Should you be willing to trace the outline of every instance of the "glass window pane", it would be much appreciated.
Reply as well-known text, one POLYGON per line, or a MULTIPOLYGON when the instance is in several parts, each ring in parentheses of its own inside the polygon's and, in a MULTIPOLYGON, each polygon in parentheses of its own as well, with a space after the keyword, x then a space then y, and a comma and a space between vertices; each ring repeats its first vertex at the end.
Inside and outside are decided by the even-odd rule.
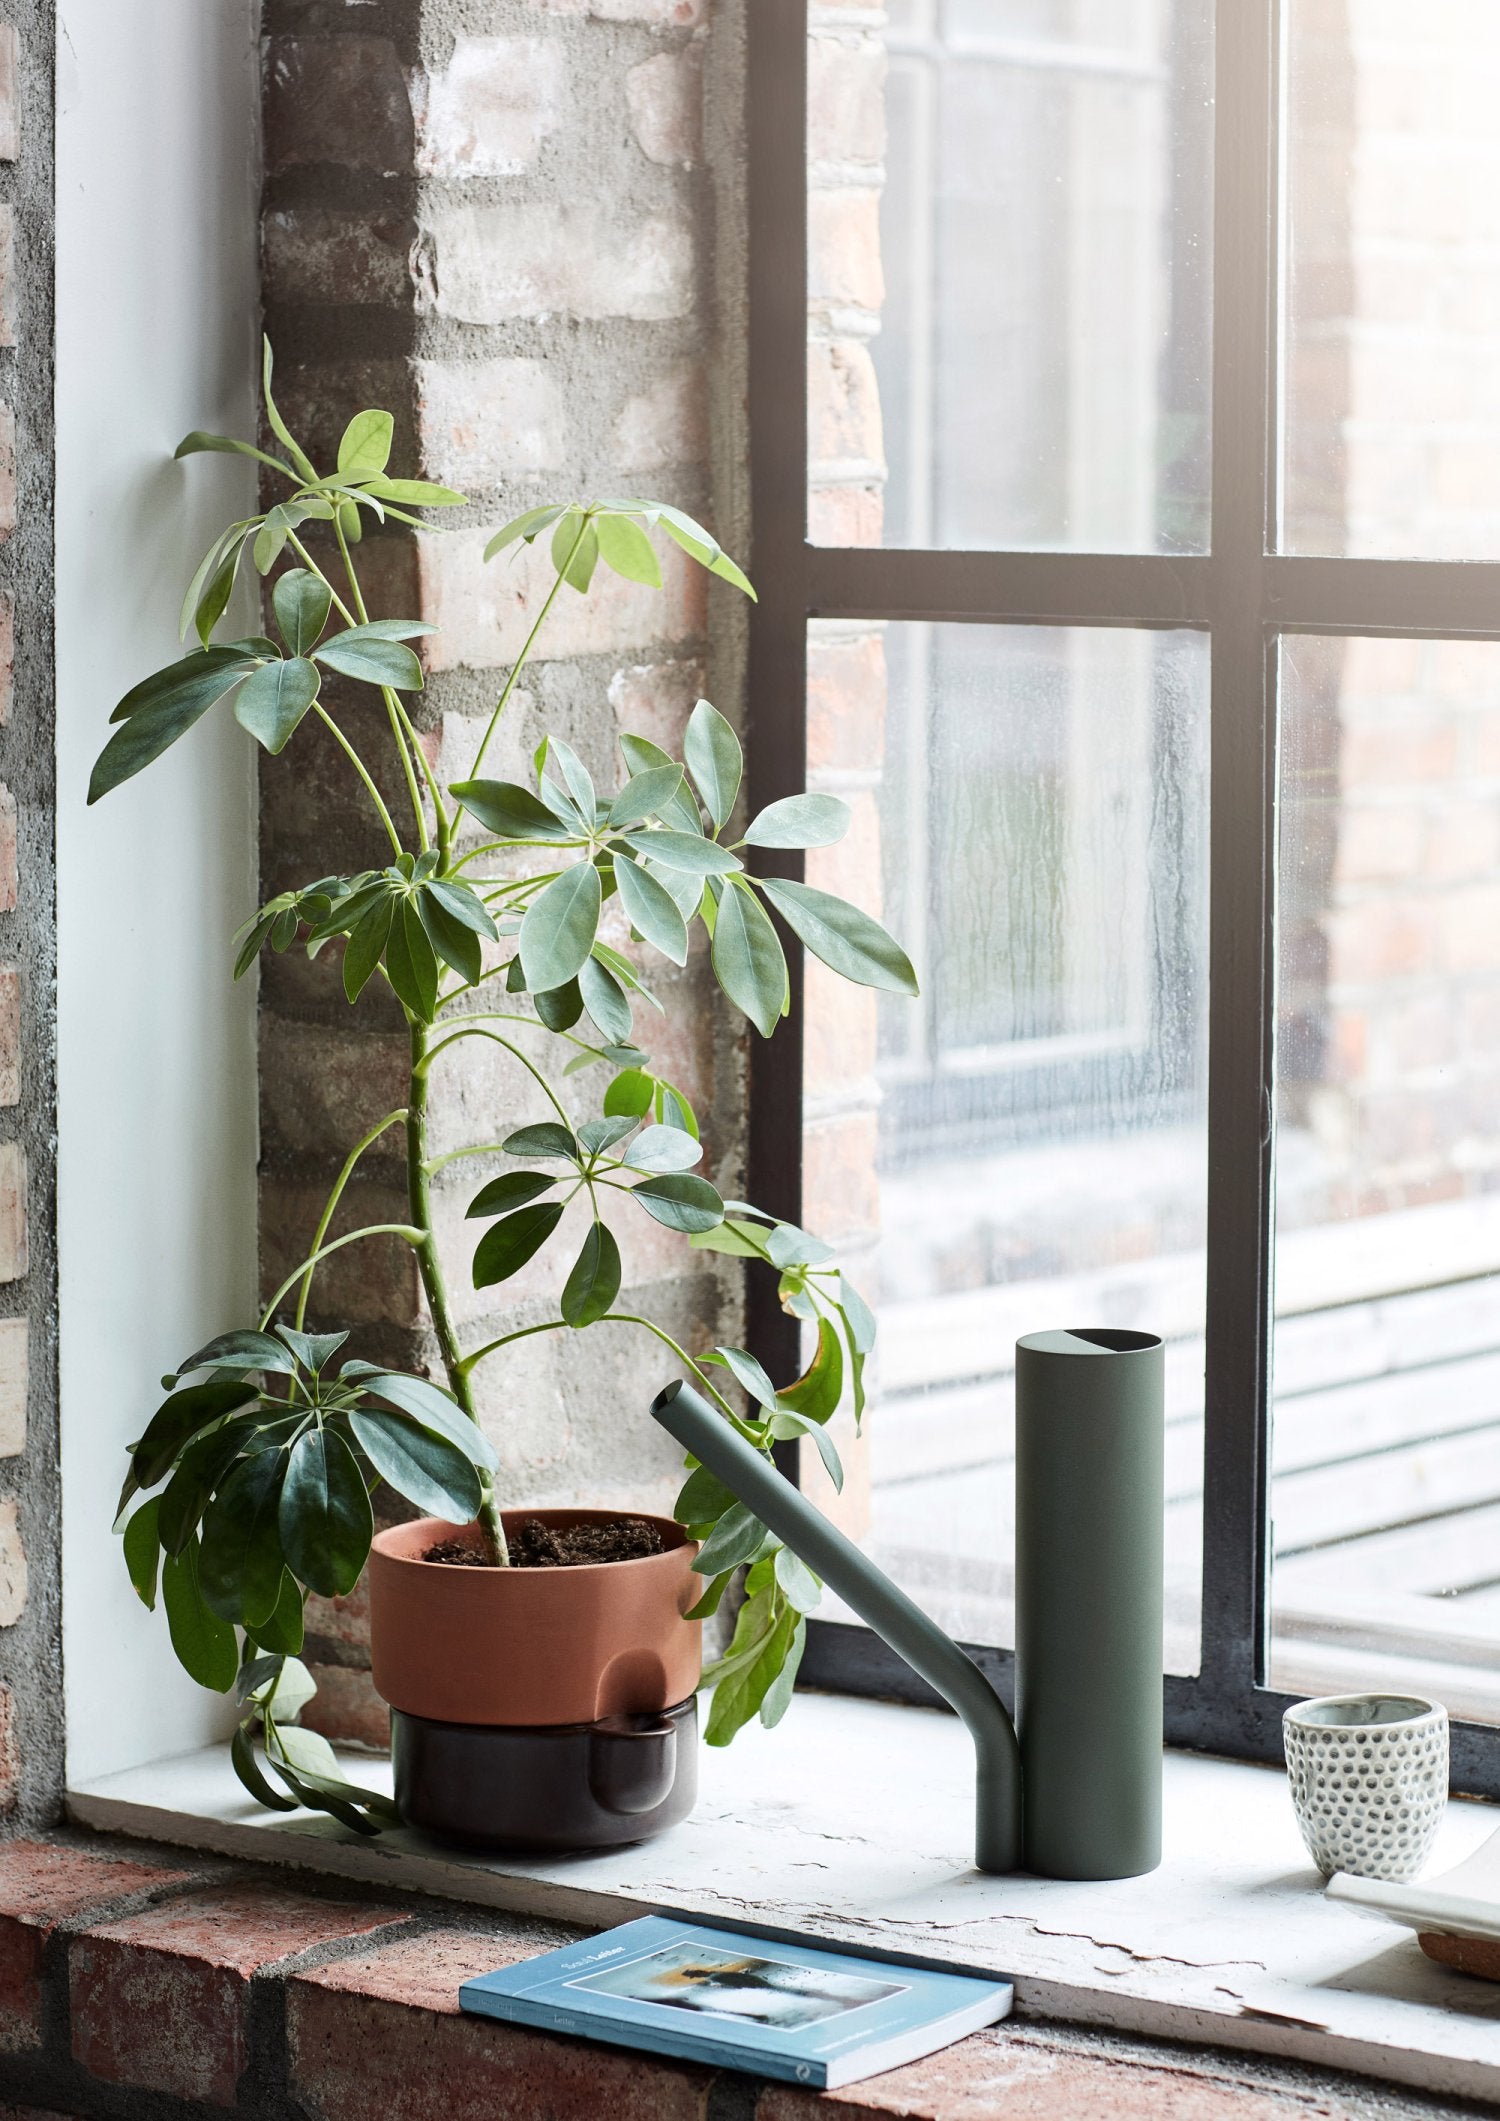
POLYGON ((1206 1151, 1207 641, 1187 632, 816 622, 810 637, 809 785, 838 790, 857 812, 849 840, 808 858, 810 880, 875 907, 911 952, 923 985, 919 1003, 847 988, 810 962, 806 990, 805 1220, 841 1244, 879 1313, 880 1334, 864 1442, 842 1436, 851 1474, 840 1498, 812 1458, 804 1484, 960 1640, 1012 1643, 1013 1343, 1025 1331, 1080 1324, 1143 1325, 1169 1335, 1168 1669, 1197 1670, 1201 1518, 1206 1151))
POLYGON ((1211 145, 1211 0, 908 0, 889 9, 885 28, 840 29, 827 9, 818 14, 809 51, 809 521, 814 543, 1130 551, 1200 551, 1207 548, 1211 145))
POLYGON ((1438 559, 1500 556, 1500 42, 1500 7, 1446 0, 1407 10, 1386 0, 1288 0, 1285 97, 1287 304, 1284 364, 1284 549, 1296 552, 1438 559))
POLYGON ((1304 1695, 1394 1685, 1430 1692, 1467 1717, 1500 1717, 1500 643, 1292 638, 1283 643, 1277 1102, 1276 1319, 1274 1353, 1272 1684, 1304 1695))

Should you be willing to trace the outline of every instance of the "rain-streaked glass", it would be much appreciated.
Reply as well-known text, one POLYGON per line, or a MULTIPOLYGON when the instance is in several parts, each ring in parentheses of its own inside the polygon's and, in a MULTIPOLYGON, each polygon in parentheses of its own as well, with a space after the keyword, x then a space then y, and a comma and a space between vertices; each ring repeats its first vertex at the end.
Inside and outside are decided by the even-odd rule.
POLYGON ((880 29, 815 22, 809 56, 809 533, 817 543, 1150 552, 1203 551, 1208 542, 1212 106, 1211 0, 897 0, 880 29))
POLYGON ((1169 1337, 1168 1669, 1197 1670, 1200 1573, 1206 1152, 1207 641, 1183 632, 817 622, 809 635, 809 784, 838 787, 857 808, 852 852, 814 858, 808 874, 851 892, 883 888, 885 922, 911 952, 924 989, 919 1002, 884 997, 864 1015, 816 975, 807 981, 805 1219, 851 1247, 851 1274, 870 1287, 880 1325, 873 1403, 843 1499, 809 1466, 807 1485, 960 1640, 1012 1642, 1014 1340, 1023 1332, 1072 1323, 1148 1325, 1169 1337), (872 1163, 877 1185, 856 1184, 850 1173, 872 1163))
POLYGON ((1282 786, 1276 1075, 1276 1196, 1271 1684, 1303 1695, 1397 1687, 1432 1694, 1463 1716, 1500 1719, 1500 709, 1500 643, 1292 637, 1282 648, 1282 786))

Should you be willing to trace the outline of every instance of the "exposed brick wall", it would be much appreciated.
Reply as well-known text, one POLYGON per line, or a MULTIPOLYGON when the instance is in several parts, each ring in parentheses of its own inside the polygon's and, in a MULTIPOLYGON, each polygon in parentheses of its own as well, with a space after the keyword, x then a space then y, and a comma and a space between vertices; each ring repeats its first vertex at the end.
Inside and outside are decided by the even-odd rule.
POLYGON ((13 0, 0 18, 0 1829, 54 1817, 63 1774, 57 1557, 58 1487, 56 1432, 55 1268, 52 1169, 55 1110, 52 1009, 55 968, 52 663, 52 9, 13 0))
MULTIPOLYGON (((742 439, 732 244, 738 8, 678 0, 374 4, 355 10, 273 0, 266 13, 264 295, 284 411, 318 454, 329 455, 349 414, 372 402, 395 412, 398 467, 454 484, 473 498, 439 538, 367 537, 360 556, 373 610, 436 622, 419 719, 441 776, 462 774, 551 575, 542 550, 482 566, 486 532, 541 497, 649 490, 711 521, 731 549, 744 533, 732 510, 742 439)), ((566 590, 484 769, 524 779, 537 738, 552 728, 613 786, 621 727, 673 744, 700 692, 738 719, 740 615, 672 550, 661 595, 601 574, 586 601, 566 590)), ((268 1291, 299 1260, 333 1174, 360 1131, 404 1099, 405 1030, 369 993, 351 1013, 331 955, 313 965, 269 959, 262 983, 262 1267, 268 1291)), ((538 1336, 477 1374, 482 1415, 501 1455, 506 1500, 595 1499, 664 1507, 679 1480, 676 1455, 651 1429, 645 1409, 666 1374, 654 1343, 608 1328, 577 1337, 538 1336)), ((367 808, 331 745, 305 730, 292 757, 262 766, 262 890, 386 857, 367 808)), ((656 982, 671 1020, 641 1012, 636 1035, 696 1101, 715 1174, 737 1186, 743 1122, 743 1035, 712 995, 700 956, 656 982)), ((621 1230, 627 1308, 646 1309, 690 1345, 736 1335, 737 1276, 653 1226, 621 1230)), ((418 1366, 432 1359, 419 1287, 405 1247, 368 1244, 339 1255, 315 1293, 319 1320, 359 1326, 366 1346, 418 1366)), ((557 1265, 545 1257, 496 1292, 473 1293, 463 1209, 489 1168, 475 1160, 450 1170, 437 1202, 455 1305, 470 1343, 556 1312, 557 1265)), ((437 1065, 431 1122, 437 1152, 537 1118, 536 1095, 498 1050, 473 1041, 437 1065)), ((363 1623, 358 1609, 313 1615, 325 1727, 378 1743, 383 1715, 364 1678, 363 1623)), ((340 1227, 402 1215, 403 1171, 393 1150, 362 1165, 340 1227)), ((576 1078, 580 1117, 603 1083, 576 1078)), ((365 719, 370 754, 387 756, 378 728, 365 719)))
POLYGON ((1444 2121, 1454 2107, 1317 2071, 1038 2024, 1007 2023, 915 2064, 830 2095, 464 2016, 456 2003, 462 1980, 567 1943, 579 1933, 554 1923, 479 1913, 396 1894, 384 1898, 176 1852, 75 1836, 0 1851, 0 2121, 59 2115, 102 2121, 207 2121, 226 2112, 291 2121, 600 2121, 816 2121, 1078 2121, 1095 2116, 1191 2121, 1444 2121))

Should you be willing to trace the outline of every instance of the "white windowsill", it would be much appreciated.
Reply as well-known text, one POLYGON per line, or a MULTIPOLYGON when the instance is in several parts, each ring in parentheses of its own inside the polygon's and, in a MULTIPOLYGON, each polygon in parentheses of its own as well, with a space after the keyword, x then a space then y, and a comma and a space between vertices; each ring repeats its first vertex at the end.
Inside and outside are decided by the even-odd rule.
MULTIPOLYGON (((656 1841, 601 1855, 532 1860, 465 1856, 403 1831, 363 1843, 325 1820, 261 1812, 239 1787, 223 1746, 111 1775, 69 1793, 69 1816, 88 1826, 336 1873, 392 1890, 408 1889, 602 1928, 655 1908, 811 1935, 1013 1976, 1018 2011, 1131 2031, 1246 2048, 1364 2072, 1451 2095, 1500 2100, 1500 1987, 1448 1972, 1424 1958, 1413 1934, 1360 1907, 1327 1899, 1301 1845, 1281 1771, 1181 1754, 1166 1756, 1166 1860, 1151 1876, 1107 1884, 985 1877, 972 1870, 972 1749, 962 1725, 942 1713, 804 1693, 775 1734, 751 1728, 725 1752, 702 1751, 702 1795, 692 1819, 656 1841)), ((1444 1869, 1470 1852, 1497 1824, 1489 1807, 1450 1804, 1431 1868, 1444 1869)), ((349 1755, 350 1778, 389 1787, 387 1762, 349 1755)))

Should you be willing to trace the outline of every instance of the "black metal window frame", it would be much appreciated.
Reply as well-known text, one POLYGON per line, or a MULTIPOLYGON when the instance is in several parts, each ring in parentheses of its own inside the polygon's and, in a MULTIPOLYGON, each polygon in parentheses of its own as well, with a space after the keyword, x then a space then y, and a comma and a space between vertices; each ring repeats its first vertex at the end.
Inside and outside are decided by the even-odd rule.
MULTIPOLYGON (((1209 1184, 1201 1652, 1198 1675, 1164 1679, 1169 1744, 1264 1761, 1281 1759, 1281 1714, 1294 1698, 1268 1687, 1272 1123, 1278 638, 1294 634, 1500 639, 1500 563, 1301 557, 1275 552, 1279 440, 1278 127, 1285 0, 1225 0, 1215 25, 1211 551, 1201 556, 815 547, 807 542, 806 92, 808 0, 757 0, 747 9, 751 559, 758 593, 749 640, 749 799, 753 808, 801 790, 806 769, 806 631, 811 618, 1200 629, 1210 636, 1209 1184)), ((752 1196, 784 1217, 800 1220, 803 1056, 792 1032, 753 1048, 750 1149, 752 1196)), ((931 1704, 937 1698, 866 1629, 813 1621, 801 1684, 931 1704)), ((1500 1728, 1457 1721, 1451 1730, 1454 1788, 1500 1797, 1500 1728)), ((749 1333, 764 1359, 795 1369, 798 1328, 762 1283, 751 1283, 749 1333)), ((1013 1653, 976 1644, 969 1652, 1010 1699, 1013 1653)), ((793 1024, 800 1019, 800 974, 793 965, 793 1024)))

